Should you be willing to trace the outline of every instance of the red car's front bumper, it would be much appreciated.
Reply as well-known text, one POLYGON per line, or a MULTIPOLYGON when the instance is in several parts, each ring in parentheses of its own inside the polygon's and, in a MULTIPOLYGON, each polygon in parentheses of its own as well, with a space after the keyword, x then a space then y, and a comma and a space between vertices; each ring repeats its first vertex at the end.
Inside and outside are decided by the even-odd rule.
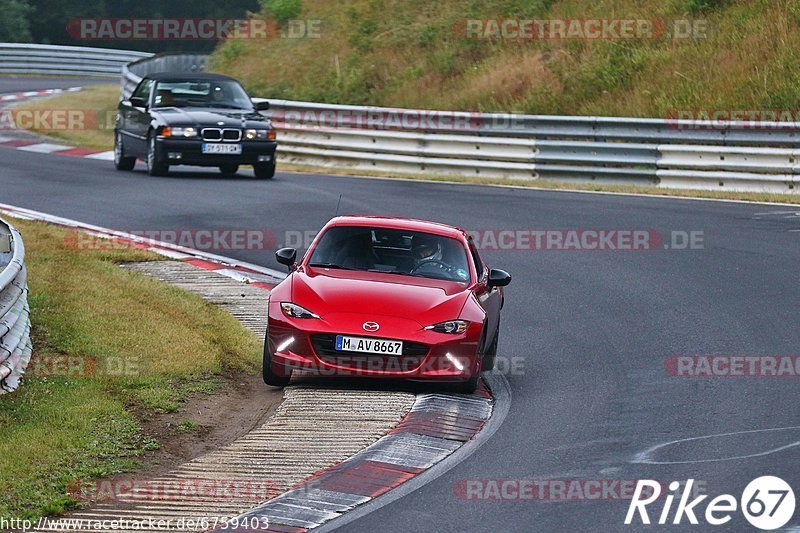
POLYGON ((425 330, 421 325, 411 320, 384 315, 353 313, 332 313, 320 319, 298 319, 286 317, 278 305, 271 303, 269 308, 267 347, 272 357, 270 367, 278 376, 288 376, 295 369, 322 376, 348 376, 435 381, 465 381, 481 373, 481 360, 477 352, 483 324, 471 323, 466 332, 454 335, 425 330), (363 353, 335 351, 335 335, 342 335, 404 341, 403 355, 375 355, 363 353), (379 331, 372 333, 365 332, 362 325, 370 320, 380 323, 379 331))

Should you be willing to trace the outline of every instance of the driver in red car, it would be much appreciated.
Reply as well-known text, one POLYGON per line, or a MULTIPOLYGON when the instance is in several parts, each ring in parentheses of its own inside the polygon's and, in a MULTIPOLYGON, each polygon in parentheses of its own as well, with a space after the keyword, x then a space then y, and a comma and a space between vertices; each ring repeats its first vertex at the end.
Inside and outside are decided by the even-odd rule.
POLYGON ((445 241, 433 235, 425 235, 419 234, 413 237, 412 246, 412 256, 414 264, 412 271, 417 271, 423 269, 430 271, 443 270, 453 275, 460 280, 467 280, 469 275, 466 264, 463 264, 463 255, 454 254, 457 257, 461 257, 461 261, 453 261, 453 253, 448 241, 445 241))
POLYGON ((443 254, 441 244, 437 238, 433 236, 423 235, 415 235, 412 245, 412 254, 415 267, 429 261, 442 261, 443 254))

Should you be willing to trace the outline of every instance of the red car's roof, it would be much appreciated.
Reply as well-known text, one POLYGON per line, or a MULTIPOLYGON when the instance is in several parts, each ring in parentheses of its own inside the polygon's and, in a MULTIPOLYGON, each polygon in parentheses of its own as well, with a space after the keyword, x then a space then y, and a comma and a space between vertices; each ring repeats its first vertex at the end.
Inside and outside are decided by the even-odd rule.
POLYGON ((326 226, 363 226, 406 230, 424 232, 452 238, 466 237, 466 232, 459 228, 445 224, 436 222, 406 218, 379 216, 340 216, 331 220, 326 226))

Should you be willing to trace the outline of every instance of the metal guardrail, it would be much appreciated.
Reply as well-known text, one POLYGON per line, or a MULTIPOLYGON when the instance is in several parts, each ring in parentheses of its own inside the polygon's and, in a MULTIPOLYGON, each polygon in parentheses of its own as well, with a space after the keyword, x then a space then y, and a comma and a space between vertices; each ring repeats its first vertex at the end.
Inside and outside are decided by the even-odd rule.
POLYGON ((792 123, 716 123, 708 121, 474 113, 351 106, 270 99, 270 115, 279 131, 280 153, 282 162, 327 167, 347 167, 355 170, 564 181, 738 191, 795 193, 800 183, 800 125, 792 123))
POLYGON ((27 298, 27 274, 24 262, 25 251, 22 238, 18 231, 4 220, 0 218, 0 282, 0 394, 14 391, 18 386, 23 373, 30 360, 32 349, 30 337, 30 316, 27 298))
POLYGON ((133 61, 154 55, 152 53, 100 48, 20 43, 0 43, 0 73, 70 75, 100 77, 114 77, 119 76, 124 66, 133 61))

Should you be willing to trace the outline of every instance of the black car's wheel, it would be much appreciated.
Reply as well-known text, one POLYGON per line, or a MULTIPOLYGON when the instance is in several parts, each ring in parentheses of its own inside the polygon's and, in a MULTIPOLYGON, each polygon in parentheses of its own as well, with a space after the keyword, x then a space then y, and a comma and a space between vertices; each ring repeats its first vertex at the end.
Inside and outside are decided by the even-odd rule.
POLYGON ((262 367, 263 382, 268 385, 279 387, 285 387, 290 382, 292 371, 288 368, 286 376, 281 376, 272 371, 271 364, 272 355, 269 348, 268 334, 265 339, 262 367))
POLYGON ((135 157, 126 157, 124 154, 124 144, 122 134, 118 132, 115 134, 114 149, 114 162, 116 170, 125 171, 129 171, 133 169, 135 165, 136 159, 135 157))
POLYGON ((152 131, 148 138, 148 146, 146 164, 147 162, 147 171, 150 176, 163 176, 167 174, 169 169, 169 165, 164 163, 158 159, 157 155, 155 135, 152 131))
POLYGON ((491 344, 486 351, 483 357, 482 369, 485 371, 490 371, 494 369, 495 364, 498 345, 499 337, 499 323, 498 325, 498 329, 493 340, 491 344))
POLYGON ((274 156, 272 161, 269 163, 258 163, 253 165, 255 177, 259 179, 273 179, 276 169, 276 164, 274 156))
POLYGON ((235 176, 239 168, 239 164, 226 164, 219 166, 220 171, 224 176, 229 177, 235 176))

